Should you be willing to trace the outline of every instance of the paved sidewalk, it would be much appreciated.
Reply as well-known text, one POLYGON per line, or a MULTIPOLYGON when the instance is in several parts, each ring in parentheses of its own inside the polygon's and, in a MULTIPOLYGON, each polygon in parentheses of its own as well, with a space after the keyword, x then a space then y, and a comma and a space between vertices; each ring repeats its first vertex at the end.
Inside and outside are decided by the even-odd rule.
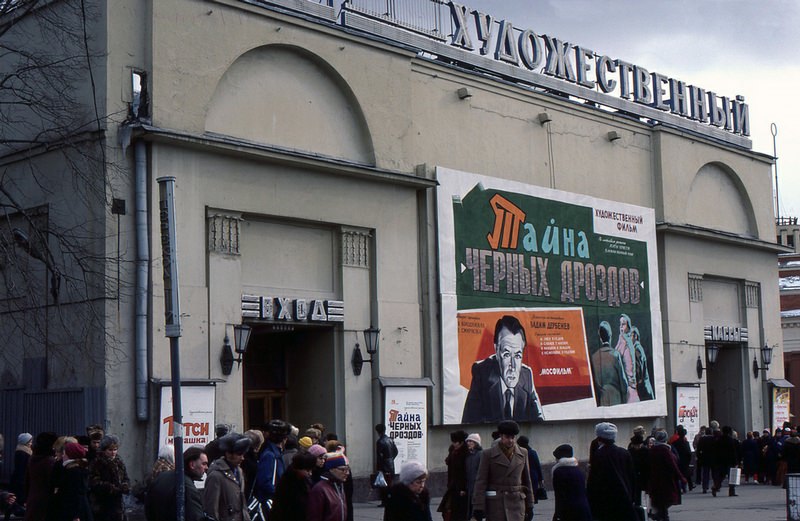
MULTIPOLYGON (((781 488, 766 485, 746 484, 736 488, 738 497, 728 497, 726 486, 716 498, 709 493, 703 495, 698 487, 683 496, 683 504, 670 508, 670 521, 697 521, 706 520, 729 521, 783 521, 787 520, 786 509, 786 491, 781 488)), ((359 503, 354 506, 354 521, 378 521, 383 519, 383 509, 378 507, 378 501, 365 503, 359 503)), ((554 502, 551 490, 548 499, 535 505, 534 520, 551 521, 554 509, 554 502)), ((435 498, 431 500, 433 521, 442 520, 441 514, 435 511, 441 498, 435 498)))

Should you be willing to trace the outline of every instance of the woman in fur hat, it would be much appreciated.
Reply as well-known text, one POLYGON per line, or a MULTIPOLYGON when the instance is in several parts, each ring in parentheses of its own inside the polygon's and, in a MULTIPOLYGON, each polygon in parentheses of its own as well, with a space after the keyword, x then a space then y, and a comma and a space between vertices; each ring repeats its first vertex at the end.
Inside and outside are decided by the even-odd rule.
POLYGON ((432 521, 430 510, 430 496, 425 486, 428 475, 427 470, 422 463, 415 461, 408 461, 401 468, 398 481, 390 487, 387 496, 384 514, 384 521, 432 521))
POLYGON ((90 497, 95 518, 104 521, 122 521, 126 519, 123 502, 123 495, 130 493, 130 482, 125 465, 118 456, 119 440, 116 436, 106 435, 101 440, 98 453, 90 465, 90 497))

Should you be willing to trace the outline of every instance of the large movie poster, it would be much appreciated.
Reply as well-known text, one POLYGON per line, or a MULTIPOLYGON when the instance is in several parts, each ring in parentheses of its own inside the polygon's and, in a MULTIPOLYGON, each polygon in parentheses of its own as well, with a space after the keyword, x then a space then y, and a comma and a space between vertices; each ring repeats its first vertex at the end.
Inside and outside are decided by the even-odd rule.
POLYGON ((492 423, 507 418, 528 422, 590 418, 610 418, 665 415, 666 407, 655 242, 655 221, 652 209, 462 172, 437 168, 440 282, 442 295, 444 422, 450 424, 492 423))

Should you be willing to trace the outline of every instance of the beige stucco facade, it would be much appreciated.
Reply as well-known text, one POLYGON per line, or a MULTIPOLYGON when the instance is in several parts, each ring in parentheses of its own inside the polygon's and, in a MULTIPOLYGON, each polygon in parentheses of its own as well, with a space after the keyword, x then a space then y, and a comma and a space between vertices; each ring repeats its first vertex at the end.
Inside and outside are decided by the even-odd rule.
MULTIPOLYGON (((127 293, 107 303, 105 320, 119 347, 106 350, 105 393, 108 429, 122 436, 124 456, 142 462, 155 456, 160 384, 170 379, 168 341, 165 337, 157 178, 175 176, 182 324, 182 377, 216 385, 215 421, 242 429, 254 426, 246 379, 250 353, 280 346, 286 370, 282 407, 287 419, 302 427, 320 420, 348 444, 354 478, 366 478, 373 469, 374 424, 383 418, 379 378, 428 379, 428 466, 442 472, 452 426, 442 426, 442 367, 436 242, 435 168, 439 166, 655 209, 668 418, 625 418, 617 422, 623 434, 639 424, 674 427, 674 385, 700 385, 701 424, 708 424, 710 408, 739 430, 760 429, 770 416, 764 377, 783 377, 780 348, 767 375, 754 378, 749 364, 760 345, 781 342, 770 157, 682 129, 651 123, 431 59, 406 47, 293 12, 238 0, 131 2, 103 4, 95 28, 98 45, 105 50, 98 96, 109 114, 125 113, 131 98, 130 71, 146 72, 150 117, 133 125, 131 143, 146 143, 147 227, 151 258, 148 291, 147 339, 148 419, 138 419, 131 398, 135 388, 133 300, 127 293), (344 301, 344 321, 315 327, 291 321, 287 337, 273 335, 273 324, 251 319, 255 334, 243 364, 224 376, 219 360, 224 337, 242 320, 242 294, 344 301), (747 327, 748 339, 724 345, 719 364, 696 377, 697 355, 705 367, 706 326, 747 327), (371 324, 381 328, 380 351, 360 376, 352 374, 351 352, 371 324), (233 228, 234 247, 213 234, 233 228), (459 88, 468 88, 472 96, 460 99, 459 88), (551 115, 550 123, 540 124, 541 112, 551 115)), ((585 458, 597 418, 523 427, 542 455, 561 443, 570 441, 585 458)), ((133 208, 134 146, 118 147, 123 118, 107 121, 106 141, 113 166, 108 185, 133 208)), ((135 215, 132 211, 118 219, 106 219, 107 248, 116 248, 119 233, 125 262, 135 261, 135 215)), ((491 426, 468 427, 490 440, 491 426)), ((126 263, 121 277, 132 286, 133 270, 126 263)))

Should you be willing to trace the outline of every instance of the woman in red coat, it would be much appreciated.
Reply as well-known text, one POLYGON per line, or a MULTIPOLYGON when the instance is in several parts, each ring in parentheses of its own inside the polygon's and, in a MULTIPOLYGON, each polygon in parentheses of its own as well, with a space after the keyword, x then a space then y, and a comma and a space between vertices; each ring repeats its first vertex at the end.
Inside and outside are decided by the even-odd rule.
POLYGON ((663 431, 658 431, 655 436, 655 443, 649 451, 649 473, 647 491, 651 499, 651 517, 657 521, 668 521, 668 508, 673 505, 680 504, 681 500, 680 490, 678 484, 680 482, 686 483, 686 479, 679 469, 676 457, 667 443, 667 433, 663 431))

